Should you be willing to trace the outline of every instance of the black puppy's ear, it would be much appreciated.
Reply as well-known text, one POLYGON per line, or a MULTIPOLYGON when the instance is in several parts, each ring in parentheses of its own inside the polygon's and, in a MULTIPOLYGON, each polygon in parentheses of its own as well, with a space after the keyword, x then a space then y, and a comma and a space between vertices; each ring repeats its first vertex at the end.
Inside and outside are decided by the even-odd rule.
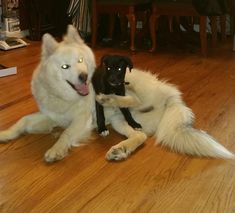
POLYGON ((104 55, 101 59, 100 65, 103 66, 103 65, 106 66, 109 58, 111 56, 109 55, 104 55))
POLYGON ((124 58, 123 56, 123 58, 126 63, 127 66, 127 68, 128 66, 130 73, 133 67, 133 64, 130 58, 125 56, 124 58))

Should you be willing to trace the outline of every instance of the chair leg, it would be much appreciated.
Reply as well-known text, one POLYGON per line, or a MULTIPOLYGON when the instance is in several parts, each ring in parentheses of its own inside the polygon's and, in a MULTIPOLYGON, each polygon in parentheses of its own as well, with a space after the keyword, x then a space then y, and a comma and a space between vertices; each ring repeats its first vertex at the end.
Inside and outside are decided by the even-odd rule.
POLYGON ((127 39, 127 30, 128 22, 126 16, 122 14, 119 14, 120 21, 121 31, 121 40, 123 41, 127 39))
POLYGON ((109 24, 109 33, 108 31, 109 38, 112 38, 113 37, 113 33, 115 20, 115 14, 112 14, 108 17, 110 17, 109 24))
POLYGON ((156 13, 156 8, 153 7, 153 10, 149 20, 149 26, 151 39, 152 45, 151 49, 148 51, 153 52, 156 50, 156 33, 157 23, 158 25, 157 20, 159 16, 156 13))
POLYGON ((223 15, 221 16, 220 17, 221 32, 221 40, 224 41, 226 40, 226 17, 227 16, 223 15))
POLYGON ((217 41, 217 17, 216 16, 212 16, 211 18, 210 16, 211 21, 211 25, 212 39, 212 47, 216 47, 217 41))
POLYGON ((91 38, 92 36, 91 41, 91 47, 94 48, 96 44, 97 34, 97 8, 96 1, 92 1, 92 16, 91 23, 92 21, 91 26, 92 34, 91 38))
POLYGON ((169 28, 170 33, 174 32, 173 31, 173 16, 168 16, 169 28))
POLYGON ((200 16, 200 36, 201 48, 201 52, 203 56, 207 56, 207 38, 206 27, 206 23, 207 17, 205 16, 200 16))
POLYGON ((189 31, 192 32, 194 31, 194 17, 192 16, 190 17, 189 18, 189 31))
POLYGON ((126 15, 130 25, 130 44, 131 42, 130 47, 131 51, 135 51, 136 50, 135 47, 135 42, 136 26, 136 17, 134 11, 134 7, 130 7, 129 9, 129 13, 126 15))

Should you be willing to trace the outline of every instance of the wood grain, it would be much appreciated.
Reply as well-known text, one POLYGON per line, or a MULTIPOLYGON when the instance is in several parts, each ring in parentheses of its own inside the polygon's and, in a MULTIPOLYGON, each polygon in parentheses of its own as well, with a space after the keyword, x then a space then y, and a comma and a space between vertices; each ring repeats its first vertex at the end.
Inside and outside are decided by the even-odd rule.
MULTIPOLYGON (((110 136, 101 139, 94 131, 94 139, 87 145, 73 149, 68 157, 61 161, 53 164, 46 164, 43 160, 44 153, 57 139, 52 135, 26 135, 8 144, 0 144, 0 213, 129 213, 235 213, 235 162, 231 161, 190 157, 173 153, 159 146, 154 146, 154 140, 149 138, 146 143, 124 162, 106 162, 105 154, 111 146, 124 138, 112 130, 110 136)), ((168 79, 171 83, 176 84, 183 93, 183 97, 189 107, 191 107, 196 115, 196 126, 207 131, 232 151, 235 152, 235 63, 235 53, 231 51, 232 45, 229 39, 227 43, 221 44, 210 52, 208 58, 202 58, 196 54, 181 53, 175 50, 153 54, 141 52, 131 56, 135 67, 148 70, 159 74, 160 79, 168 79)), ((37 111, 37 107, 30 91, 30 83, 32 72, 39 60, 40 54, 40 42, 32 42, 29 47, 0 53, 0 63, 9 66, 18 66, 18 75, 0 78, 0 130, 8 127, 24 115, 37 111)), ((129 55, 129 51, 114 49, 95 49, 97 64, 102 55, 108 53, 129 55)))

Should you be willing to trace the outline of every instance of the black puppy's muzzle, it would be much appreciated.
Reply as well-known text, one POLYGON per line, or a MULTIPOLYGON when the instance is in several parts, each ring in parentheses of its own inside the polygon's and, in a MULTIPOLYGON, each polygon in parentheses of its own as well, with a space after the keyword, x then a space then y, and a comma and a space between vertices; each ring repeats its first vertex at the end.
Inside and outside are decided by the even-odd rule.
POLYGON ((125 82, 124 78, 123 80, 118 79, 114 79, 110 78, 108 80, 109 85, 113 86, 114 87, 118 87, 122 85, 128 85, 129 83, 130 82, 125 82))
POLYGON ((111 86, 116 87, 123 85, 128 85, 131 83, 127 82, 123 81, 124 82, 116 82, 108 81, 111 86))
POLYGON ((111 86, 116 87, 123 85, 125 82, 123 77, 112 74, 113 75, 108 76, 107 79, 108 82, 111 86))
POLYGON ((108 81, 111 86, 116 87, 120 86, 124 84, 124 82, 112 81, 108 81))

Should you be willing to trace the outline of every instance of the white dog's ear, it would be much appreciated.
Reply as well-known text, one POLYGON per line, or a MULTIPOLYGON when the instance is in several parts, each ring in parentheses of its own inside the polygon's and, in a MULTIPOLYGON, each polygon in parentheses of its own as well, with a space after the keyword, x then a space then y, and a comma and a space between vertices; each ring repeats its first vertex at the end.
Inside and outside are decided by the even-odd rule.
POLYGON ((67 32, 66 36, 64 37, 64 41, 69 43, 72 42, 72 43, 74 42, 79 44, 83 44, 84 42, 80 36, 76 28, 72 25, 68 25, 67 32))
POLYGON ((58 42, 49 34, 44 34, 42 38, 42 55, 46 57, 51 55, 55 50, 58 46, 58 42))

